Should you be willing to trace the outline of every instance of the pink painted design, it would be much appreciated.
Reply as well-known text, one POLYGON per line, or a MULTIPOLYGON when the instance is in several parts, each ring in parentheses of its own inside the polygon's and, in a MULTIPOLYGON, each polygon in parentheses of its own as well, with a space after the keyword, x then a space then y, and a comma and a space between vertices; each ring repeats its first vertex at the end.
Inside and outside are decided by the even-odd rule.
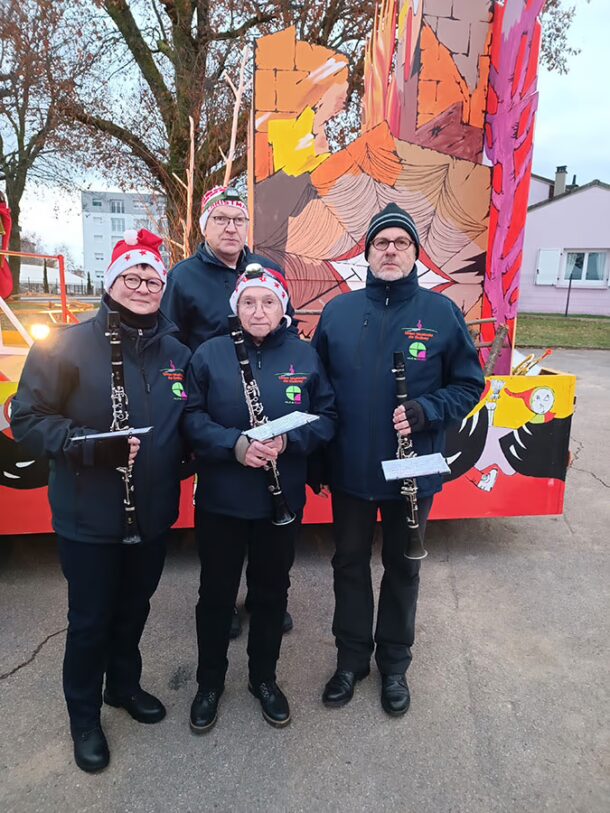
MULTIPOLYGON (((492 41, 490 80, 487 104, 485 150, 493 166, 492 201, 482 317, 494 317, 496 324, 508 323, 512 342, 514 338, 514 322, 517 311, 520 267, 532 161, 534 120, 537 107, 536 76, 541 30, 538 18, 545 0, 507 0, 504 4, 497 3, 495 7, 492 41)), ((502 354, 496 368, 498 374, 510 373, 510 353, 507 348, 502 354)), ((495 325, 484 325, 482 334, 485 341, 493 341, 495 325)), ((486 348, 481 352, 485 361, 490 349, 486 348)))

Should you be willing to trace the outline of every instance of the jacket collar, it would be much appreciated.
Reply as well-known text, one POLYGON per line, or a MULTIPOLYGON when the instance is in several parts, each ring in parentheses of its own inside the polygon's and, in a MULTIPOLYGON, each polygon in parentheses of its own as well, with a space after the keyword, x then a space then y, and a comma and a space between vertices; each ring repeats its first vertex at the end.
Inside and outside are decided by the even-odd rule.
MULTIPOLYGON (((166 335, 179 333, 177 326, 171 321, 159 310, 157 316, 157 323, 156 327, 142 331, 143 344, 143 348, 157 341, 161 338, 166 335)), ((105 301, 102 299, 97 313, 94 319, 97 328, 104 334, 107 332, 107 322, 108 314, 110 309, 105 301)), ((121 323, 121 332, 126 336, 135 338, 140 335, 137 329, 121 323)))
POLYGON ((411 272, 405 277, 393 282, 388 282, 379 279, 374 276, 369 268, 367 273, 366 286, 366 294, 368 298, 374 301, 385 303, 389 305, 405 301, 413 297, 419 289, 416 265, 411 272))

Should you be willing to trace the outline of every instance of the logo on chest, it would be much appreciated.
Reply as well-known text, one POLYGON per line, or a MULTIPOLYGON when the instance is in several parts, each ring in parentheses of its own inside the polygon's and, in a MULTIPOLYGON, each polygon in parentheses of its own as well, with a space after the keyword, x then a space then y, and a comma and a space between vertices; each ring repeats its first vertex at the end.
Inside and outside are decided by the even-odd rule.
POLYGON ((281 383, 285 385, 285 403, 296 405, 300 405, 302 401, 302 387, 308 381, 309 373, 300 373, 295 370, 292 363, 288 371, 275 374, 281 383))
POLYGON ((406 358, 410 361, 426 361, 428 357, 428 344, 434 337, 437 332, 436 330, 424 327, 419 319, 415 327, 406 327, 402 328, 402 332, 408 340, 407 354, 406 358))
POLYGON ((182 401, 187 399, 187 394, 184 388, 184 370, 175 366, 171 359, 168 367, 160 371, 163 376, 169 383, 173 399, 174 400, 182 401))

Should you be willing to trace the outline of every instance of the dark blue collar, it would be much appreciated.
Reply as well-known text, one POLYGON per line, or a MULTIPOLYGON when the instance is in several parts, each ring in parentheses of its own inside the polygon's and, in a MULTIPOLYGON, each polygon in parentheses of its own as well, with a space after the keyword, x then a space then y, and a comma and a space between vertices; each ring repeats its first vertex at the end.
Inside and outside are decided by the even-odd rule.
POLYGON ((366 294, 369 299, 389 305, 405 301, 415 296, 419 289, 416 265, 413 269, 406 278, 405 277, 393 282, 387 282, 379 279, 374 276, 369 268, 366 281, 366 294))
POLYGON ((251 335, 244 330, 244 338, 247 346, 257 349, 261 349, 279 346, 284 341, 288 327, 285 318, 282 319, 276 330, 271 333, 264 339, 260 345, 256 345, 251 335))

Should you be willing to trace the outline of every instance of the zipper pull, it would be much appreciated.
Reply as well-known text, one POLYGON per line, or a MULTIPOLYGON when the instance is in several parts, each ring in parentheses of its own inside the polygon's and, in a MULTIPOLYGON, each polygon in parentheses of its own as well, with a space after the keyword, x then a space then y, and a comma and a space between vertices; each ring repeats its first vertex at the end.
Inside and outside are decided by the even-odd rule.
POLYGON ((386 295, 385 306, 387 307, 389 303, 390 292, 390 288, 389 285, 386 285, 386 295))
POLYGON ((260 350, 257 350, 257 369, 262 369, 262 355, 260 350))
POLYGON ((368 318, 369 317, 365 318, 363 325, 363 327, 367 327, 368 325, 368 318))

